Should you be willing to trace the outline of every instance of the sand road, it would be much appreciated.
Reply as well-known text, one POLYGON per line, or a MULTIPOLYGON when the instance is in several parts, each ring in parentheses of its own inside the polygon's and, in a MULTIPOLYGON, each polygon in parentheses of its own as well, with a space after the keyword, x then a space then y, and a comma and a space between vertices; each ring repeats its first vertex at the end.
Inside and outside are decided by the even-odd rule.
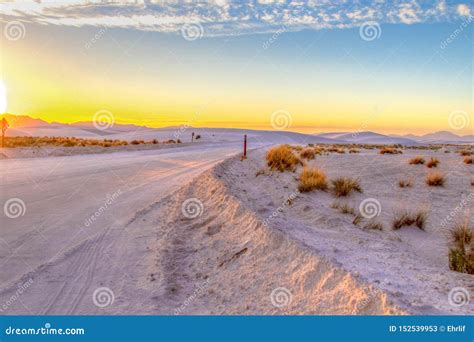
MULTIPOLYGON (((228 143, 190 146, 169 149, 89 155, 24 159, 10 159, 0 161, 1 174, 0 201, 4 210, 1 216, 0 257, 0 314, 65 314, 94 313, 107 314, 92 299, 93 291, 112 283, 136 282, 135 273, 146 244, 144 240, 153 239, 154 231, 130 232, 124 228, 137 214, 166 197, 218 162, 240 151, 240 144, 228 143)), ((113 298, 119 303, 124 298, 113 298)))

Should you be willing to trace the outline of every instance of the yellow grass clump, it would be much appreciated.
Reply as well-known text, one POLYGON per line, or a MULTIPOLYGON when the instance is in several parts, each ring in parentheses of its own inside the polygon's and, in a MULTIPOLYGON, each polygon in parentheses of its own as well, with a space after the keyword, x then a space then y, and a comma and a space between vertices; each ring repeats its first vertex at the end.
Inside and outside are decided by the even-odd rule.
POLYGON ((353 192, 353 191, 362 192, 362 190, 358 180, 347 177, 339 177, 333 180, 332 179, 333 191, 337 198, 338 197, 342 197, 347 196, 353 192))
POLYGON ((429 168, 437 167, 440 162, 439 161, 437 158, 430 158, 430 160, 428 161, 426 166, 429 168))
POLYGON ((326 190, 328 186, 325 173, 317 168, 313 168, 305 167, 301 173, 299 179, 298 190, 301 192, 308 192, 314 190, 326 190))
POLYGON ((277 170, 281 172, 288 171, 295 171, 298 164, 302 164, 300 160, 293 152, 291 148, 287 145, 280 145, 269 150, 266 155, 267 164, 271 170, 277 170))
POLYGON ((409 160, 409 164, 412 165, 426 164, 425 163, 425 162, 424 158, 423 158, 419 156, 418 156, 416 157, 415 157, 409 160))
POLYGON ((314 149, 312 148, 304 148, 300 153, 300 157, 308 160, 312 160, 314 159, 316 154, 314 149))
POLYGON ((438 172, 431 172, 433 173, 429 173, 426 178, 426 184, 430 186, 443 186, 446 180, 444 175, 438 172))
POLYGON ((474 157, 465 157, 464 159, 464 163, 467 164, 474 164, 474 157))
POLYGON ((457 224, 450 232, 451 237, 449 249, 449 266, 451 270, 463 273, 474 274, 474 228, 469 228, 466 222, 461 224, 457 224))

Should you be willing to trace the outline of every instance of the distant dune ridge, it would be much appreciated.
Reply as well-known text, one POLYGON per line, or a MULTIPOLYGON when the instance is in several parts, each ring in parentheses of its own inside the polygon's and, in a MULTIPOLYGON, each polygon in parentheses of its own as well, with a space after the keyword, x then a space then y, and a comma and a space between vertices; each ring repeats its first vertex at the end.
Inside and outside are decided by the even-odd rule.
POLYGON ((6 132, 7 136, 56 136, 61 137, 72 136, 80 138, 99 139, 118 139, 122 140, 145 139, 157 139, 161 140, 178 139, 188 143, 191 139, 191 132, 201 135, 202 141, 213 142, 228 142, 241 140, 243 134, 247 134, 251 138, 267 142, 308 143, 325 143, 332 144, 336 143, 373 144, 391 144, 414 145, 431 143, 444 144, 448 143, 457 144, 474 144, 474 135, 460 136, 447 131, 436 132, 418 136, 412 134, 404 135, 385 135, 369 131, 357 132, 337 132, 314 134, 306 134, 288 131, 282 131, 222 128, 198 128, 186 126, 179 126, 159 128, 153 128, 130 124, 121 124, 115 123, 103 130, 96 128, 92 122, 78 122, 70 124, 56 123, 49 123, 43 120, 20 115, 3 114, 10 124, 10 129, 6 132))

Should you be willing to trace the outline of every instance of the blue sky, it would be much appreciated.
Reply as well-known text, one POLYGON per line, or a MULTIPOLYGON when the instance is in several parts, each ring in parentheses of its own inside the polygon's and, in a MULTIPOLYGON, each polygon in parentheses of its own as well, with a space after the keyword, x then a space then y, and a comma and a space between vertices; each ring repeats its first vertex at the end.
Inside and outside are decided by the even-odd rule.
POLYGON ((455 133, 472 134, 473 54, 472 2, 462 1, 310 1, 303 4, 289 1, 234 2, 216 1, 211 3, 169 2, 89 3, 69 1, 67 6, 56 1, 52 3, 7 3, 1 5, 3 29, 13 22, 21 22, 25 31, 21 40, 2 39, 2 76, 10 92, 8 108, 10 112, 33 114, 51 121, 86 121, 94 111, 105 108, 114 112, 120 121, 145 123, 152 125, 173 125, 194 120, 194 125, 269 128, 269 118, 277 109, 290 112, 293 119, 292 129, 301 131, 370 129, 396 133, 452 130, 448 123, 449 114, 458 110, 466 113, 470 123, 455 133), (25 76, 43 82, 25 82, 25 76))

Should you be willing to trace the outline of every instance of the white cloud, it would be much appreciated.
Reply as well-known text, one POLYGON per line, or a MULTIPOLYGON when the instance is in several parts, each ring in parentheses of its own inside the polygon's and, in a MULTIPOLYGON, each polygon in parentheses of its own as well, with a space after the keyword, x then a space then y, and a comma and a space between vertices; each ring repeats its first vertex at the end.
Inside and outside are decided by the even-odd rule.
POLYGON ((469 6, 456 0, 450 1, 449 5, 443 0, 429 2, 410 0, 395 4, 387 1, 360 1, 356 2, 321 0, 302 1, 260 0, 255 3, 251 3, 223 0, 211 0, 207 2, 180 1, 174 0, 108 0, 52 0, 42 1, 22 0, 0 4, 0 21, 21 20, 34 23, 75 26, 93 25, 98 26, 131 28, 143 30, 166 32, 180 32, 182 24, 199 22, 204 28, 207 35, 231 35, 272 32, 285 25, 291 30, 298 30, 304 28, 320 29, 325 28, 340 28, 357 27, 368 21, 375 21, 380 24, 389 23, 409 24, 436 21, 453 21, 472 14, 469 6))
POLYGON ((471 15, 471 11, 469 6, 465 4, 459 4, 457 7, 457 12, 462 16, 469 16, 471 15))

